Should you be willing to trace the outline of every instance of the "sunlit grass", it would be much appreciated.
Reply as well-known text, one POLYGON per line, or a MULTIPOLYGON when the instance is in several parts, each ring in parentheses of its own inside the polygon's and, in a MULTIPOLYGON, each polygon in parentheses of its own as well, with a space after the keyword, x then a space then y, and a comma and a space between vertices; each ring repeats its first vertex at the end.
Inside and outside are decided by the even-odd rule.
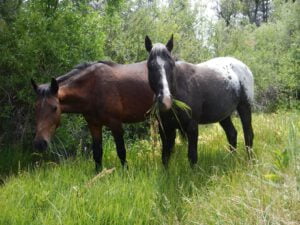
POLYGON ((300 113, 285 113, 284 114, 254 115, 253 124, 255 135, 254 143, 255 161, 249 163, 244 147, 242 129, 238 118, 233 119, 238 131, 238 150, 234 155, 228 149, 225 134, 218 124, 200 127, 198 151, 199 159, 197 166, 192 170, 188 164, 186 144, 178 137, 176 141, 176 147, 170 161, 170 166, 168 170, 164 169, 161 162, 160 147, 154 148, 149 141, 141 140, 127 145, 129 170, 122 170, 112 141, 105 143, 104 166, 109 169, 116 168, 109 173, 104 172, 103 176, 95 178, 94 164, 92 159, 87 159, 81 156, 67 160, 59 164, 51 163, 44 163, 32 171, 27 172, 22 170, 16 175, 6 178, 5 184, 0 187, 0 224, 135 224, 300 224, 300 162, 300 113))

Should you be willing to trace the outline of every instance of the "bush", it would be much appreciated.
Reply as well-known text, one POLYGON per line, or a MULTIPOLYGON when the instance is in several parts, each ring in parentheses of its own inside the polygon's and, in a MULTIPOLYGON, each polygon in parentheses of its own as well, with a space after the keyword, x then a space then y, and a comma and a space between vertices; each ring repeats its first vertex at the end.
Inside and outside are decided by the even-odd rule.
POLYGON ((0 61, 0 81, 2 89, 0 99, 3 107, 0 113, 0 118, 1 122, 0 127, 1 137, 4 142, 14 137, 16 141, 27 142, 26 140, 32 140, 33 130, 33 101, 35 96, 30 84, 30 78, 33 78, 40 83, 45 83, 50 81, 51 77, 56 77, 65 73, 73 68, 73 66, 80 62, 101 59, 103 56, 103 48, 105 35, 102 29, 102 23, 98 23, 104 19, 90 7, 82 6, 78 6, 68 1, 61 1, 55 11, 50 13, 45 6, 44 1, 35 1, 27 1, 23 3, 15 20, 9 24, 3 21, 0 31, 0 40, 1 44, 0 49, 1 54, 0 61))

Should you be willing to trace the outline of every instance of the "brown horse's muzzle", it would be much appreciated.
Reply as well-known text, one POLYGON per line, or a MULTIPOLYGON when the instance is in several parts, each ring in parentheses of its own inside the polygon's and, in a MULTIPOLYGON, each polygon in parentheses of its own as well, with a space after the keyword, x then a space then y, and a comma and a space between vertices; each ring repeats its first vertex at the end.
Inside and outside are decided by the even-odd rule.
POLYGON ((39 139, 35 138, 34 143, 34 148, 40 151, 42 151, 46 150, 48 146, 48 142, 47 141, 43 139, 39 139))

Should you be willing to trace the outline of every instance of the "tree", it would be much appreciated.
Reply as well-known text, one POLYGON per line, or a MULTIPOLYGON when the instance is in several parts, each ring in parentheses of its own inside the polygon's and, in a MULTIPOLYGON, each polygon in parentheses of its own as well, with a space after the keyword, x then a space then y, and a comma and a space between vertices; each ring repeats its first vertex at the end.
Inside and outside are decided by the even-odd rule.
POLYGON ((2 19, 7 23, 11 23, 14 19, 17 14, 20 7, 23 1, 21 0, 0 0, 0 20, 2 19))
POLYGON ((231 24, 231 20, 239 14, 241 9, 241 5, 239 1, 235 0, 220 0, 222 1, 218 2, 217 9, 218 14, 220 18, 221 18, 225 21, 226 25, 227 26, 229 26, 231 24))
POLYGON ((256 26, 261 26, 259 25, 263 22, 268 22, 269 15, 270 13, 271 1, 269 0, 241 0, 242 2, 242 9, 243 14, 247 16, 249 20, 250 23, 256 24, 256 26))

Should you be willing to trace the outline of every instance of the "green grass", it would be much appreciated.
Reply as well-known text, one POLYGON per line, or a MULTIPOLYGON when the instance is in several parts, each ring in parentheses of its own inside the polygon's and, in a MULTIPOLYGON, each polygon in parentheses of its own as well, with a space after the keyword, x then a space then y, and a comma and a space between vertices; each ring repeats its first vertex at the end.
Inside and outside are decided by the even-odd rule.
POLYGON ((104 173, 102 177, 93 179, 95 176, 93 160, 82 157, 66 160, 59 164, 51 163, 45 163, 32 170, 20 170, 18 174, 5 178, 4 184, 0 188, 0 224, 117 224, 269 224, 300 224, 300 113, 284 113, 282 114, 254 115, 253 124, 255 134, 254 147, 256 158, 254 162, 249 162, 244 147, 240 123, 237 118, 233 120, 239 132, 237 153, 233 154, 228 151, 227 142, 223 131, 218 124, 200 127, 198 151, 199 159, 196 168, 191 169, 188 162, 186 146, 180 139, 176 139, 176 148, 167 171, 163 168, 160 158, 160 147, 153 147, 152 143, 142 140, 129 144, 127 156, 130 170, 123 170, 116 155, 113 142, 109 141, 105 143, 104 164, 106 168, 117 168, 111 173, 104 173))

